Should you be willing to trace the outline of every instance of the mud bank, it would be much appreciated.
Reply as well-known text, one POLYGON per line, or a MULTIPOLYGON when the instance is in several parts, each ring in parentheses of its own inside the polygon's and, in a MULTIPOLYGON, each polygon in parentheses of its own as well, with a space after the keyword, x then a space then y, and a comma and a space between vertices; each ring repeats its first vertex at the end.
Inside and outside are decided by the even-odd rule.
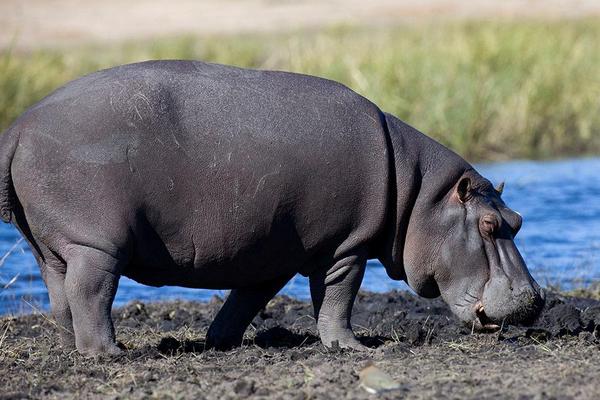
POLYGON ((542 316, 533 327, 503 327, 502 331, 490 334, 474 333, 455 319, 442 301, 422 299, 405 292, 390 292, 383 294, 361 293, 355 306, 353 325, 362 342, 373 349, 364 353, 325 348, 318 342, 310 304, 285 297, 277 297, 255 319, 248 331, 243 346, 226 352, 204 350, 204 336, 221 303, 219 298, 207 303, 178 302, 146 304, 134 303, 114 311, 118 340, 127 350, 122 356, 91 359, 62 351, 58 345, 56 328, 49 317, 40 314, 0 319, 0 399, 35 398, 279 398, 284 399, 413 398, 508 398, 531 399, 558 398, 600 398, 600 301, 582 297, 571 297, 552 292, 542 316), (358 374, 370 361, 400 384, 400 389, 374 396, 360 388, 358 374))

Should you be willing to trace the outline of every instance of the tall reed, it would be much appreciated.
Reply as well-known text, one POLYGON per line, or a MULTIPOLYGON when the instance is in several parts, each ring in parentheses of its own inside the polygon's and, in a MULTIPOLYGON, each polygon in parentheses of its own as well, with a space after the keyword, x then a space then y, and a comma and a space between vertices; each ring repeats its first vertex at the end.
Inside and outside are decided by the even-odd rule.
POLYGON ((343 82, 376 103, 383 109, 394 114, 470 159, 540 158, 600 153, 600 19, 570 21, 466 22, 427 23, 375 29, 338 27, 309 32, 202 37, 185 37, 115 45, 41 50, 26 54, 5 50, 0 55, 0 128, 4 129, 27 107, 69 80, 86 73, 109 66, 148 59, 195 59, 258 68, 287 70, 317 75, 343 82))

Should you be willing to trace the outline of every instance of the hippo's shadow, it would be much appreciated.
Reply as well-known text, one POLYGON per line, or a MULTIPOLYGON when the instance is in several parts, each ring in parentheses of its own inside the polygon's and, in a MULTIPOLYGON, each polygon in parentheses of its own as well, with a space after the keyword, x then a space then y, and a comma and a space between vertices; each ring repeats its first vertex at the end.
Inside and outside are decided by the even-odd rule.
MULTIPOLYGON (((275 327, 263 331, 259 331, 254 340, 254 344, 262 348, 296 348, 320 343, 319 337, 311 333, 296 333, 285 328, 281 327, 275 327)), ((365 346, 371 348, 376 348, 382 345, 391 339, 378 335, 372 336, 358 336, 357 339, 365 346)), ((253 344, 249 340, 247 344, 253 344)))
MULTIPOLYGON (((269 329, 257 332, 256 336, 254 340, 244 339, 243 346, 251 346, 255 345, 263 349, 274 348, 287 348, 289 349, 309 346, 320 343, 319 337, 311 333, 297 333, 282 327, 274 327, 269 329)), ((183 353, 201 353, 207 350, 205 340, 181 340, 171 337, 163 337, 157 347, 157 349, 161 354, 172 356, 183 353)), ((357 338, 364 346, 371 348, 377 348, 390 339, 379 335, 375 336, 361 336, 357 338)))
POLYGON ((357 336, 357 338, 361 344, 369 348, 377 348, 383 345, 387 342, 391 340, 389 337, 387 337, 379 335, 375 335, 371 336, 357 336))
POLYGON ((206 350, 206 345, 204 340, 183 340, 181 341, 175 338, 171 337, 163 337, 157 347, 157 350, 161 353, 165 355, 172 356, 182 353, 201 353, 206 350))
MULTIPOLYGON (((319 342, 319 338, 311 333, 300 334, 281 327, 274 327, 257 333, 254 340, 244 339, 242 346, 257 346, 264 349, 271 348, 295 348, 313 344, 319 342)), ((162 354, 170 356, 174 356, 183 353, 201 353, 208 349, 205 340, 179 340, 171 336, 162 338, 156 349, 162 354)))
POLYGON ((297 333, 282 327, 274 327, 269 329, 257 332, 256 336, 253 342, 256 345, 262 348, 294 348, 311 345, 319 342, 319 338, 311 333, 297 333))

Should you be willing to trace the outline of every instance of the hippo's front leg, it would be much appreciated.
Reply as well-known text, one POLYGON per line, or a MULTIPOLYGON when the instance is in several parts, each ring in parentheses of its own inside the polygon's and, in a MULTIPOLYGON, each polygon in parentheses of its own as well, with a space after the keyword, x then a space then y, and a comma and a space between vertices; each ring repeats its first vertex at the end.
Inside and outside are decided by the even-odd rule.
POLYGON ((358 350, 366 349, 355 337, 350 324, 351 314, 354 301, 361 284, 364 274, 366 262, 366 252, 360 251, 339 261, 329 270, 317 271, 310 276, 310 287, 317 327, 322 343, 329 348, 336 340, 341 348, 352 348, 358 350))
POLYGON ((206 338, 206 345, 209 349, 213 347, 220 350, 224 350, 238 346, 242 343, 244 333, 250 323, 260 310, 264 308, 267 304, 292 277, 287 275, 268 282, 248 288, 241 288, 232 290, 225 302, 210 326, 206 338))

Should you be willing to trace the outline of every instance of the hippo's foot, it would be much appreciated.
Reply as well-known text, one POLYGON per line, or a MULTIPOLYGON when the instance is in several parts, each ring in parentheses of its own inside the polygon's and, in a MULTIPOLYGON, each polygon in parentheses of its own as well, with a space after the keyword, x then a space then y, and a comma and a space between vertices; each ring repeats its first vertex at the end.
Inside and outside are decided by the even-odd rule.
POLYGON ((338 347, 344 349, 350 349, 358 351, 365 351, 369 349, 360 343, 356 338, 351 329, 351 328, 344 323, 340 324, 328 323, 328 321, 318 321, 318 329, 321 340, 324 345, 329 348, 334 348, 338 347))
POLYGON ((77 346, 78 352, 85 356, 111 355, 120 355, 125 352, 115 343, 110 343, 108 344, 94 344, 90 346, 77 346))
POLYGON ((341 348, 348 348, 358 350, 368 349, 357 341, 351 329, 350 320, 353 304, 364 274, 366 259, 366 252, 359 249, 354 253, 340 260, 327 270, 317 271, 310 277, 310 287, 318 330, 322 343, 328 347, 335 347, 336 343, 341 348))
POLYGON ((237 334, 233 335, 231 333, 227 334, 221 329, 217 327, 212 324, 206 336, 206 348, 211 349, 213 348, 220 351, 225 351, 241 345, 243 341, 243 335, 245 328, 240 333, 238 330, 237 334))

